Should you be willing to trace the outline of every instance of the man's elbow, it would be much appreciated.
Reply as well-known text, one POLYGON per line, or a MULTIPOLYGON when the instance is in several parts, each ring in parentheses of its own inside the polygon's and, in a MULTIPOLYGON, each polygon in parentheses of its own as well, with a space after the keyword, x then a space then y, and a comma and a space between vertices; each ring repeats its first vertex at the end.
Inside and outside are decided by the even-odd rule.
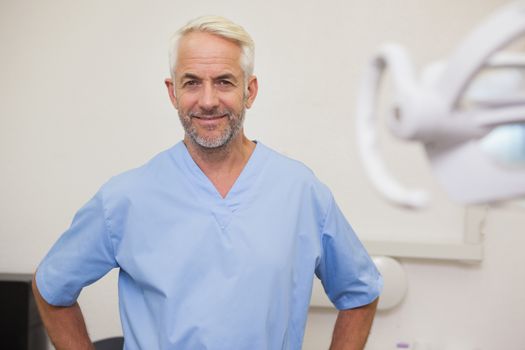
POLYGON ((35 271, 34 275, 33 273, 32 284, 32 290, 34 298, 38 306, 39 305, 47 305, 51 306, 42 296, 39 289, 37 284, 36 277, 37 271, 35 271))

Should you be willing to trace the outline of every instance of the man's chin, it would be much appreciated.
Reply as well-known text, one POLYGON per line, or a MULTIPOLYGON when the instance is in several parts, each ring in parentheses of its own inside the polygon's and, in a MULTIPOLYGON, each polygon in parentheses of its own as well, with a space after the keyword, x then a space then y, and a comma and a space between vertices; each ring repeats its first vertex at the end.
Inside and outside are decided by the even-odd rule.
POLYGON ((210 150, 214 150, 221 149, 225 147, 230 143, 232 139, 232 135, 223 136, 215 137, 202 137, 198 135, 190 135, 193 142, 199 146, 204 149, 210 150))

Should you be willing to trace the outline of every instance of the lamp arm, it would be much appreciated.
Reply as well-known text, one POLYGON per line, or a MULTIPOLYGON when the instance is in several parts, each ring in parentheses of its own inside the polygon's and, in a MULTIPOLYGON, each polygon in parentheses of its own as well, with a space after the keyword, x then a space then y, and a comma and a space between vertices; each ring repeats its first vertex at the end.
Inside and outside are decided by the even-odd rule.
POLYGON ((373 185, 382 195, 395 204, 411 208, 422 208, 428 203, 428 196, 426 192, 418 189, 407 189, 396 180, 389 172, 380 154, 375 125, 376 119, 376 107, 381 79, 387 67, 391 69, 396 90, 400 95, 409 94, 415 88, 414 75, 411 63, 403 49, 395 45, 387 45, 380 50, 367 67, 362 82, 357 104, 357 133, 356 137, 359 153, 365 169, 373 185))

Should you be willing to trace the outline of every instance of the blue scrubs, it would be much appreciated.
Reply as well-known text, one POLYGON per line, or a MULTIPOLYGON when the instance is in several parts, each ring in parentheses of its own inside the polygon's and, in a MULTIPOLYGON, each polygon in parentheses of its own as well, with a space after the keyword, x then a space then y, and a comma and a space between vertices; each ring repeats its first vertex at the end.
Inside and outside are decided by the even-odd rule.
POLYGON ((192 159, 181 141, 170 149, 159 154, 145 165, 112 178, 76 215, 70 227, 55 244, 38 268, 36 278, 39 291, 50 304, 66 306, 75 302, 82 288, 94 282, 115 267, 119 268, 119 304, 126 349, 192 349, 256 350, 301 349, 314 273, 320 278, 329 297, 338 309, 354 308, 372 302, 380 293, 382 279, 348 223, 337 206, 330 191, 302 164, 276 153, 259 142, 243 171, 226 197, 222 198, 213 185, 192 159))

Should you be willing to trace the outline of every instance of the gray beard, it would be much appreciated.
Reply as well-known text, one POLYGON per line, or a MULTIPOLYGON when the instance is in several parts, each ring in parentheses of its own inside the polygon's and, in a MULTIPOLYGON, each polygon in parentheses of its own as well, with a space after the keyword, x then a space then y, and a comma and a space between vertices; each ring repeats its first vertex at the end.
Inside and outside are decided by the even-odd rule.
POLYGON ((245 110, 244 107, 238 116, 229 111, 218 113, 215 110, 215 113, 188 113, 185 117, 179 113, 179 118, 186 133, 194 143, 205 149, 216 149, 225 147, 237 136, 242 129, 245 115, 245 110), (197 129, 192 124, 192 118, 196 116, 224 115, 227 114, 228 122, 227 126, 219 136, 215 137, 204 137, 198 133, 197 129))

